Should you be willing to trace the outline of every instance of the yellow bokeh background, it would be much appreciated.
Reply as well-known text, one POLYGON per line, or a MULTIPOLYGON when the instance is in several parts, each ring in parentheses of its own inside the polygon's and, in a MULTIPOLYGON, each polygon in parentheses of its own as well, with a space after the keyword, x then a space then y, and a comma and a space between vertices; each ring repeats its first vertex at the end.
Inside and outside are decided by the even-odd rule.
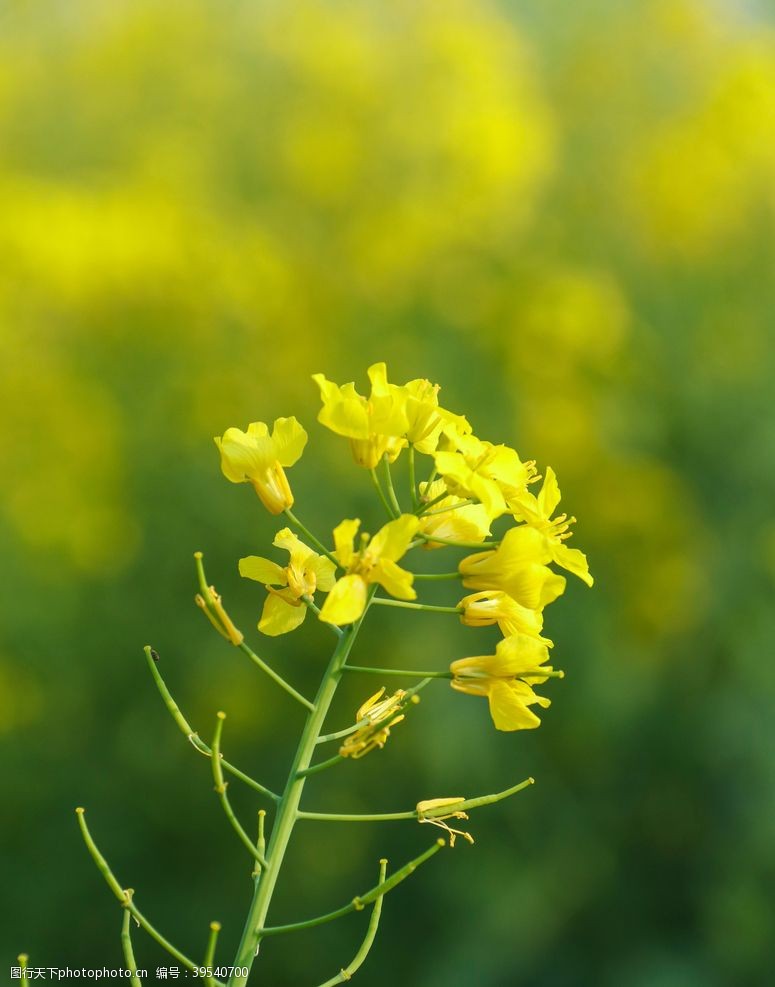
MULTIPOLYGON (((4 956, 24 948, 42 961, 119 963, 105 897, 78 845, 69 811, 80 800, 103 813, 105 841, 179 933, 223 915, 228 943, 237 936, 245 889, 220 876, 226 865, 213 848, 228 841, 204 780, 164 720, 136 655, 149 638, 169 657, 169 674, 204 724, 223 706, 249 760, 269 744, 269 771, 283 769, 295 729, 268 689, 210 638, 191 604, 190 553, 201 547, 248 628, 261 601, 235 575, 238 556, 265 548, 275 528, 250 497, 220 479, 212 437, 229 426, 296 413, 312 436, 293 478, 301 514, 321 529, 376 508, 345 447, 317 426, 313 372, 362 383, 367 364, 385 358, 393 380, 425 376, 442 383, 444 404, 469 416, 478 434, 555 468, 598 582, 592 594, 574 587, 551 615, 567 672, 542 729, 529 737, 489 737, 485 714, 441 698, 407 740, 332 792, 365 800, 455 781, 485 761, 493 789, 513 783, 513 764, 544 782, 519 807, 494 814, 481 844, 404 894, 365 975, 384 985, 399 949, 408 984, 710 985, 764 983, 772 958, 765 888, 775 857, 760 820, 771 808, 772 587, 775 574, 772 289, 775 164, 775 26, 763 5, 654 0, 531 5, 477 0, 370 2, 34 2, 26 0, 0 13, 0 393, 3 397, 0 541, 6 561, 0 644, 0 728, 9 776, 12 906, 2 932, 4 956), (456 749, 456 730, 471 731, 465 752, 456 749)), ((282 908, 346 900, 380 848, 377 835, 336 833, 304 849, 282 908)), ((358 935, 352 928, 317 936, 306 953, 266 949, 271 987, 325 979, 358 935)), ((427 639, 403 622, 372 644, 376 656, 415 649, 441 663, 472 645, 464 632, 445 625, 427 639)), ((278 644, 287 675, 313 681, 321 641, 314 636, 278 644)), ((397 855, 416 846, 415 832, 390 834, 397 855)))

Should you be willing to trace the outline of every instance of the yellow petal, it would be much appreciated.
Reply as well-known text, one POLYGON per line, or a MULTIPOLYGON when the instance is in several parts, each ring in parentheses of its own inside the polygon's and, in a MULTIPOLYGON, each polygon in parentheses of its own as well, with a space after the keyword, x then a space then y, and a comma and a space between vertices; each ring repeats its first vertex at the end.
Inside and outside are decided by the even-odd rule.
POLYGON ((369 581, 379 583, 391 595, 399 599, 408 600, 415 600, 417 595, 412 586, 414 578, 413 574, 403 569, 390 559, 381 559, 374 567, 369 576, 369 581))
POLYGON ((262 583, 266 585, 285 585, 288 580, 284 569, 275 563, 265 558, 254 556, 249 556, 239 560, 239 571, 242 576, 262 583))
POLYGON ((323 406, 318 415, 318 421, 336 433, 349 438, 362 439, 368 438, 371 431, 366 403, 364 399, 358 395, 352 383, 340 387, 329 381, 321 374, 313 374, 313 380, 319 385, 323 406))
POLYGON ((369 555, 388 560, 396 561, 404 555, 412 539, 420 526, 419 518, 411 514, 404 514, 398 518, 385 524, 369 543, 368 549, 369 555))
POLYGON ((307 433, 294 416, 287 418, 279 418, 274 422, 272 436, 275 458, 284 467, 289 467, 295 464, 301 456, 308 439, 307 433))
POLYGON ((334 529, 333 534, 335 547, 334 552, 341 565, 345 568, 349 567, 353 555, 354 547, 354 540, 360 526, 360 519, 345 519, 334 529))
POLYGON ((535 702, 537 698, 530 687, 518 682, 508 683, 504 681, 492 681, 489 693, 489 703, 490 711, 495 727, 503 731, 513 731, 523 729, 533 729, 538 727, 541 721, 528 707, 527 702, 535 702))
POLYGON ((265 602, 261 618, 258 624, 258 629, 267 636, 277 636, 292 631, 304 621, 307 609, 305 605, 293 605, 289 603, 280 595, 276 593, 269 593, 265 602))
POLYGON ((323 592, 329 592, 333 587, 336 580, 336 567, 332 561, 324 556, 316 556, 309 564, 315 574, 316 578, 317 588, 323 592))
POLYGON ((358 574, 349 574, 339 579, 327 597, 320 613, 320 620, 340 626, 354 622, 361 616, 365 608, 368 590, 366 581, 358 574))
POLYGON ((547 467, 542 488, 537 498, 539 508, 544 518, 550 519, 561 499, 561 496, 555 472, 551 467, 547 467))
POLYGON ((547 661, 549 656, 547 646, 536 638, 523 634, 515 634, 501 640, 496 647, 495 659, 491 667, 491 673, 500 677, 521 677, 538 668, 547 661))
POLYGON ((590 588, 595 581, 589 572, 588 562, 586 556, 580 550, 566 547, 564 543, 559 543, 554 550, 554 560, 558 565, 582 579, 590 588))
POLYGON ((235 426, 228 428, 222 438, 214 438, 221 456, 221 467, 224 474, 231 482, 243 482, 249 478, 262 476, 273 460, 271 441, 268 437, 255 434, 250 430, 263 423, 254 423, 249 426, 247 434, 235 426))

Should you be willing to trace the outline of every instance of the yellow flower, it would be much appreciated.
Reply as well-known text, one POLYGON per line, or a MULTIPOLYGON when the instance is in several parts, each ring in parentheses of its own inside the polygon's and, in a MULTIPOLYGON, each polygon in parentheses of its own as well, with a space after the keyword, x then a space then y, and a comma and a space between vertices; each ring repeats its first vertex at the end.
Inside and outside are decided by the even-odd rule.
POLYGON ((320 614, 321 620, 338 625, 351 623, 359 618, 365 610, 369 584, 379 584, 394 597, 405 600, 416 600, 416 594, 412 586, 414 575, 397 565, 397 560, 403 556, 419 527, 419 519, 413 515, 405 514, 383 526, 370 541, 366 535, 361 535, 361 548, 356 552, 353 542, 360 526, 358 519, 344 520, 334 531, 335 555, 347 573, 337 581, 327 598, 320 614))
POLYGON ((550 700, 536 694, 530 685, 543 683, 549 675, 556 674, 552 668, 543 664, 548 658, 547 646, 535 638, 520 633, 506 638, 497 645, 495 654, 465 658, 452 662, 450 670, 454 675, 451 686, 462 693, 488 697, 491 716, 497 729, 507 731, 537 728, 540 724, 539 718, 528 708, 536 703, 545 708, 550 705, 550 700))
MULTIPOLYGON (((426 535, 433 535, 450 540, 472 542, 481 542, 490 534, 490 519, 485 507, 480 504, 467 504, 460 498, 450 494, 434 504, 432 512, 420 518, 419 532, 426 535), (464 506, 455 507, 459 503, 464 506)), ((423 500, 429 503, 445 491, 444 481, 438 480, 431 484, 420 483, 419 488, 423 500)), ((444 547, 441 542, 427 541, 423 547, 430 549, 444 547)))
POLYGON ((553 558, 546 537, 536 529, 523 525, 507 531, 498 549, 478 553, 467 557, 460 562, 459 569, 463 577, 463 586, 478 590, 502 590, 518 603, 530 610, 541 610, 564 592, 566 582, 565 578, 549 569, 546 564, 553 558))
MULTIPOLYGON (((383 748, 389 736, 391 727, 402 721, 405 717, 401 711, 406 704, 405 698, 407 694, 404 690, 398 690, 393 694, 384 699, 385 688, 383 687, 363 704, 356 713, 356 722, 366 721, 344 741, 339 751, 340 756, 358 759, 376 748, 383 748)), ((419 701, 419 697, 413 696, 412 701, 419 701)))
POLYGON ((453 427, 445 433, 446 445, 452 445, 452 449, 443 448, 435 453, 436 468, 453 494, 477 500, 485 507, 491 519, 498 517, 508 510, 506 496, 515 496, 537 477, 533 460, 523 463, 515 450, 505 445, 494 445, 462 432, 453 427))
POLYGON ((321 423, 336 433, 350 439, 351 447, 356 463, 366 468, 374 468, 386 454, 392 463, 406 443, 404 438, 409 426, 402 398, 387 381, 385 363, 377 363, 367 369, 372 389, 368 399, 357 393, 353 382, 340 386, 328 381, 323 374, 313 374, 313 380, 319 385, 323 406, 317 418, 321 423))
POLYGON ((580 550, 568 548, 564 543, 572 534, 569 529, 575 518, 562 514, 551 520, 551 516, 561 499, 560 491, 554 470, 548 466, 542 487, 537 496, 526 490, 509 500, 509 508, 517 520, 522 520, 546 536, 552 561, 576 575, 591 587, 594 581, 589 572, 587 558, 580 550))
POLYGON ((309 548, 288 528, 283 528, 275 537, 273 545, 289 552, 289 565, 282 567, 273 561, 257 556, 249 556, 239 560, 239 571, 242 576, 263 583, 269 591, 257 629, 269 636, 276 636, 293 630, 301 624, 305 618, 307 609, 302 597, 312 597, 317 589, 327 593, 335 584, 335 566, 328 558, 319 555, 309 548), (283 587, 278 591, 275 586, 283 587))
POLYGON ((463 810, 455 810, 454 806, 459 805, 465 801, 465 797, 448 797, 420 801, 415 808, 419 823, 428 823, 438 826, 449 833, 449 838, 450 847, 454 847, 456 836, 460 835, 470 843, 474 843, 473 837, 467 832, 451 828, 444 820, 452 818, 467 820, 468 816, 463 810))
POLYGON ((290 467, 299 460, 307 441, 307 434, 295 417, 277 419, 274 423, 271 436, 266 424, 262 422, 251 423, 246 432, 234 427, 227 429, 222 438, 214 438, 221 455, 221 467, 224 474, 231 482, 251 482, 263 504, 273 514, 278 514, 293 505, 294 500, 283 467, 290 467))
POLYGON ((488 626, 497 623, 505 637, 521 633, 535 638, 547 646, 552 648, 553 642, 541 636, 543 625, 543 615, 541 611, 529 609, 519 604, 504 592, 495 590, 486 590, 467 596, 457 605, 462 608, 461 621, 465 626, 476 627, 488 626))
POLYGON ((439 385, 430 383, 427 379, 415 379, 400 387, 396 385, 389 385, 398 399, 403 403, 408 423, 408 427, 404 436, 420 453, 431 454, 436 450, 442 433, 452 429, 461 434, 469 434, 472 428, 464 416, 459 416, 439 406, 438 399, 439 385))

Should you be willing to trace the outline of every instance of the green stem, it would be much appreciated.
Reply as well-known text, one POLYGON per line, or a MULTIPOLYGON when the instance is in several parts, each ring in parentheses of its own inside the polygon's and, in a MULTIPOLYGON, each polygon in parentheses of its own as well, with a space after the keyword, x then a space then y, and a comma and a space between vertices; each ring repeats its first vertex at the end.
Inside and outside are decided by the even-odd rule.
POLYGON ((440 580, 459 579, 463 578, 461 573, 458 570, 453 572, 441 573, 413 573, 414 579, 435 580, 440 580))
POLYGON ((355 897, 350 903, 336 910, 306 921, 284 925, 264 928, 263 935, 268 936, 312 928, 339 918, 352 912, 361 909, 385 894, 412 874, 416 868, 433 856, 445 845, 445 840, 440 838, 430 848, 398 870, 363 895, 355 897))
MULTIPOLYGON (((426 503, 421 503, 415 511, 416 514, 421 517, 425 515, 428 509, 445 498, 450 496, 449 491, 445 489, 444 491, 426 503)), ((426 492, 430 485, 430 480, 426 488, 426 492)))
POLYGON ((338 731, 325 735, 320 735, 315 743, 321 744, 345 738, 355 732, 362 727, 367 725, 372 721, 366 716, 365 718, 350 726, 338 731))
MULTIPOLYGON (((197 751, 208 757, 212 756, 211 748, 202 740, 189 723, 170 693, 168 688, 158 669, 158 655, 149 645, 144 648, 150 671, 165 705, 181 731, 191 743, 197 751)), ((277 802, 281 797, 246 774, 229 762, 222 758, 221 763, 224 769, 261 794, 277 802)))
MULTIPOLYGON (((202 965, 206 969, 211 969, 214 964, 216 946, 218 935, 221 929, 220 923, 214 921, 210 923, 210 931, 202 965)), ((210 987, 214 984, 214 980, 212 976, 206 975, 204 981, 206 987, 210 987)))
MULTIPOLYGON (((379 923, 384 895, 380 894, 376 899, 372 911, 364 940, 352 961, 339 974, 325 982, 321 987, 334 987, 338 984, 349 981, 365 960, 373 944, 379 923)), ((383 858, 380 862, 380 883, 384 882, 387 864, 387 860, 383 858)))
POLYGON ((500 545, 500 541, 493 541, 473 542, 461 541, 418 532, 416 537, 422 541, 442 544, 448 546, 471 549, 482 548, 480 549, 495 548, 500 545))
POLYGON ((248 850, 252 857, 260 864, 262 868, 266 866, 266 861, 264 857, 256 847, 239 822, 232 808, 226 792, 226 785, 223 778, 220 749, 221 735, 225 713, 218 711, 216 728, 213 741, 211 762, 215 789, 227 818, 238 837, 248 850))
POLYGON ((375 597, 373 603, 385 606, 389 606, 420 611, 424 611, 440 613, 448 613, 459 614, 462 612, 462 608, 413 603, 394 599, 375 597))
POLYGON ((243 641, 238 647, 263 671, 277 684, 302 705, 311 711, 313 708, 313 704, 303 696, 288 683, 265 662, 243 641))
MULTIPOLYGON (((401 812, 387 813, 334 813, 299 811, 298 819, 325 822, 372 822, 410 820, 418 820, 419 816, 416 809, 401 812)), ((463 811, 498 802, 511 796, 529 787, 534 783, 534 779, 530 777, 506 790, 498 793, 462 800, 454 805, 455 811, 463 811)), ((424 819, 431 819, 449 812, 451 807, 447 806, 428 811, 422 815, 424 819)))
MULTIPOLYGON (((130 974, 130 984, 134 987, 142 987, 141 982, 137 975, 137 967, 131 939, 131 922, 132 918, 130 910, 125 908, 122 923, 121 940, 122 948, 127 969, 130 974)), ((127 889, 127 896, 131 901, 131 892, 127 889)))
POLYGON ((381 485, 375 469, 371 468, 369 471, 374 487, 377 492, 385 510, 389 518, 393 519, 397 516, 394 512, 389 502, 386 497, 381 485))
POLYGON ((30 980, 27 975, 27 973, 29 958, 28 954, 22 953, 17 958, 20 965, 21 974, 20 981, 20 987, 30 987, 30 980))
POLYGON ((408 467, 412 506, 413 511, 416 511, 418 504, 418 495, 416 482, 415 465, 415 450, 414 445, 410 444, 408 452, 408 467))
MULTIPOLYGON (((289 772, 288 779, 277 813, 266 855, 267 863, 254 894, 234 962, 236 968, 251 970, 263 934, 265 921, 284 856, 296 822, 299 804, 305 783, 303 772, 309 767, 319 734, 338 686, 343 668, 365 615, 355 623, 344 629, 332 655, 319 687, 315 701, 306 722, 289 772)), ((229 982, 230 987, 244 987, 249 977, 241 972, 232 975, 229 982)))
POLYGON ((383 458, 383 462, 386 486, 389 500, 395 516, 398 517, 403 513, 397 498, 392 479, 390 464, 386 454, 383 458))
MULTIPOLYGON (((462 507, 476 504, 479 502, 471 498, 467 499, 459 500, 445 507, 430 511, 426 509, 421 515, 423 517, 428 517, 438 515, 452 511, 462 507)), ((442 498, 436 498, 427 505, 429 506, 442 498)), ((446 494, 442 496, 449 496, 446 494)))
POLYGON ((305 778, 309 776, 320 772, 334 766, 344 760, 345 758, 338 754, 326 760, 315 765, 306 768, 298 772, 298 777, 305 778))
POLYGON ((453 673, 449 671, 412 670, 388 668, 378 668, 352 665, 347 664, 341 669, 345 672, 353 672, 377 675, 402 676, 425 678, 453 678, 453 673))
MULTIPOLYGON (((108 885, 123 907, 129 911, 139 924, 161 947, 188 969, 193 971, 197 969, 197 965, 169 942, 145 917, 135 905, 132 896, 133 892, 125 891, 112 873, 107 862, 97 847, 88 829, 85 819, 85 809, 78 807, 76 811, 78 822, 85 844, 97 867, 108 885)), ((219 981, 215 981, 217 987, 226 987, 219 981)))
POLYGON ((284 512, 286 516, 295 527, 326 557, 338 568, 342 568, 341 564, 332 552, 328 550, 322 542, 292 513, 290 508, 286 508, 284 512))

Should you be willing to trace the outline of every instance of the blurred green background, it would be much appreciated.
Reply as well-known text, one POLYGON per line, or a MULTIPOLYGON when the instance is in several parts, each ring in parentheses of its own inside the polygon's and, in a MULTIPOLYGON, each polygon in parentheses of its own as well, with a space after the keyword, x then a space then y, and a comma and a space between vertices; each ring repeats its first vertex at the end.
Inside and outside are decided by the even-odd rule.
MULTIPOLYGON (((485 704, 438 685, 381 751, 310 782, 306 806, 378 811, 411 807, 420 798, 499 790, 532 773, 538 784, 512 801, 479 811, 469 824, 478 844, 445 852, 389 897, 363 982, 454 987, 709 987, 771 984, 774 960, 775 768, 773 625, 775 433, 772 420, 773 198, 775 187, 775 38, 771 5, 680 0, 500 3, 475 0, 372 2, 16 2, 0 11, 0 306, 2 419, 0 710, 3 774, 3 967, 22 949, 39 965, 120 965, 120 911, 81 845, 72 808, 85 804, 95 837, 142 909, 186 951, 200 956, 210 919, 223 921, 221 959, 232 957, 250 894, 246 860, 213 795, 209 768, 174 728, 147 674, 141 646, 157 647, 168 683, 196 728, 209 738, 217 708, 227 710, 226 754, 275 787, 282 784, 300 722, 296 707, 213 633, 194 606, 193 550, 200 549, 239 626, 254 629, 264 591, 237 576, 237 557, 265 550, 277 527, 250 490, 222 479, 212 438, 229 426, 296 413, 312 437, 291 477, 300 516, 322 533, 346 515, 379 520, 366 475, 352 465, 346 443, 319 427, 313 373, 362 382, 367 364, 385 358, 394 381, 424 375, 443 384, 443 404, 469 416, 477 433, 554 467, 597 581, 592 592, 575 580, 546 618, 566 680, 546 688, 554 701, 539 731, 508 735, 492 730, 485 704)), ((378 856, 398 863, 423 850, 432 834, 414 824, 308 825, 295 838, 271 915, 286 922, 334 908, 373 883, 378 856)), ((452 617, 380 613, 357 647, 362 663, 429 664, 484 651, 497 635, 460 628, 452 617)), ((266 944, 256 981, 269 987, 301 987, 331 977, 352 955, 365 923, 358 917, 266 944)), ((249 639, 298 686, 311 692, 331 637, 312 622, 286 640, 249 639)), ((342 727, 374 682, 347 682, 331 718, 342 727)), ((137 958, 151 969, 171 962, 138 933, 137 958)), ((233 801, 247 820, 259 804, 232 784, 233 801)))

